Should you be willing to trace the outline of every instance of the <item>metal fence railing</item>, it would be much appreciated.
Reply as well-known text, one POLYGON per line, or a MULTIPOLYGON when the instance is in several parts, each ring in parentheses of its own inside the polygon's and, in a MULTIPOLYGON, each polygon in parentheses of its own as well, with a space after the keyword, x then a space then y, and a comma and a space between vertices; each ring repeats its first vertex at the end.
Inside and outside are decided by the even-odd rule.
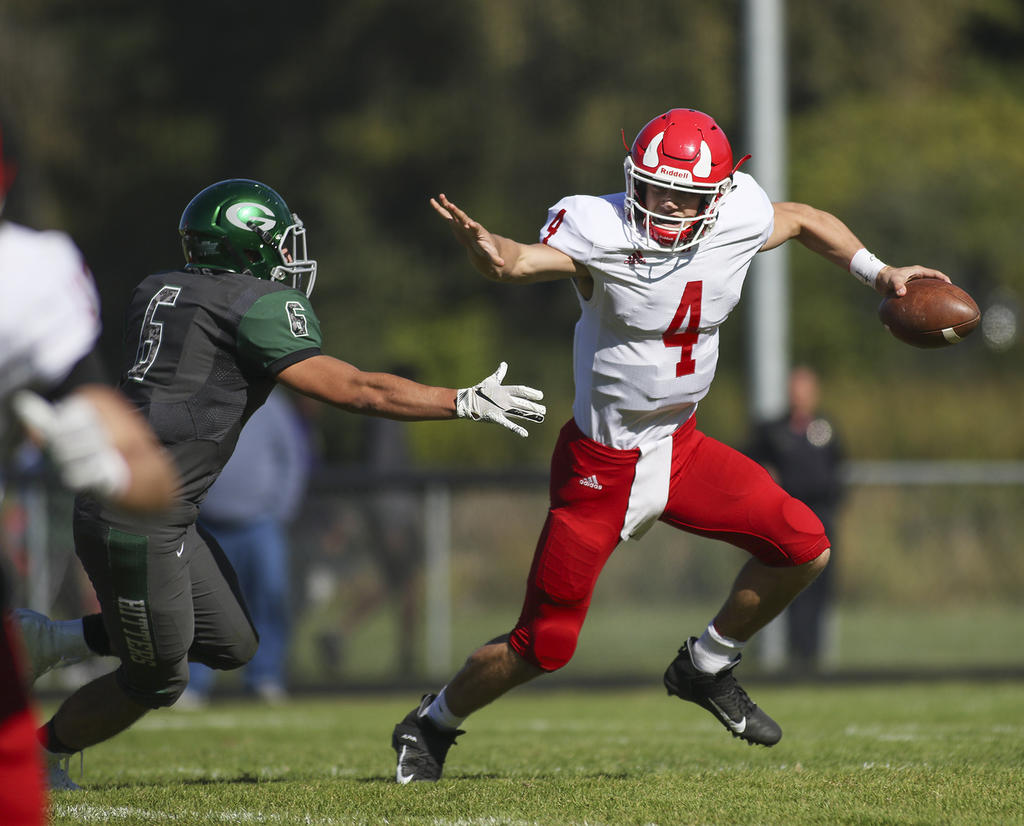
MULTIPOLYGON (((298 519, 292 524, 293 670, 302 682, 314 684, 418 676, 443 678, 474 645, 508 629, 518 613, 526 571, 547 509, 547 473, 540 471, 366 473, 361 467, 324 469, 313 479, 298 519)), ((847 468, 848 494, 835 539, 840 578, 830 658, 833 667, 883 667, 907 660, 906 643, 892 642, 903 654, 884 655, 877 636, 968 633, 975 617, 992 649, 966 641, 968 659, 979 666, 1005 656, 1024 632, 1024 556, 1018 549, 1024 525, 1024 462, 946 462, 851 462, 847 468)), ((743 557, 735 549, 658 526, 643 541, 622 546, 604 572, 578 653, 577 673, 599 676, 646 668, 669 651, 683 628, 699 630, 721 599, 743 557)), ((0 549, 16 573, 16 602, 63 618, 94 609, 89 586, 74 559, 70 520, 71 496, 42 479, 9 480, 0 513, 0 549)), ((776 630, 760 634, 759 659, 765 669, 785 666, 776 630)), ((950 643, 936 638, 932 647, 919 641, 910 658, 919 664, 941 666, 950 643)))

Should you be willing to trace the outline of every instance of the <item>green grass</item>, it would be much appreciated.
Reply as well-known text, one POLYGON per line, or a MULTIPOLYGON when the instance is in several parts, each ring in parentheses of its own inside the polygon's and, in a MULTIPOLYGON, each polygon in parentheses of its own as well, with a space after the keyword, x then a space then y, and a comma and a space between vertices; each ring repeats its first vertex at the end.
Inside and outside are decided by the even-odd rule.
POLYGON ((151 714, 126 733, 87 752, 82 792, 53 794, 52 824, 189 824, 262 823, 471 825, 476 824, 1024 824, 1024 685, 1014 682, 920 682, 886 685, 750 684, 752 696, 784 725, 784 740, 772 749, 750 747, 733 738, 706 712, 655 690, 613 691, 522 688, 466 721, 468 732, 450 754, 444 780, 437 784, 395 785, 390 728, 414 703, 416 696, 300 698, 279 709, 233 701, 192 712, 165 710, 151 714))

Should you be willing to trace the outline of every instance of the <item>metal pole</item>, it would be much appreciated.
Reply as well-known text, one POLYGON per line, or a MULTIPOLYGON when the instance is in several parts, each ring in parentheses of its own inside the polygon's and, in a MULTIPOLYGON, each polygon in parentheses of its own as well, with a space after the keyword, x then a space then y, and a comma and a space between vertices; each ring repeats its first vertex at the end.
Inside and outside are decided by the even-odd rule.
MULTIPOLYGON (((786 135, 785 26, 783 0, 745 0, 745 85, 746 117, 751 155, 750 169, 773 202, 786 199, 786 135)), ((755 257, 746 282, 749 329, 748 375, 750 398, 750 419, 755 422, 782 415, 787 407, 786 384, 788 368, 789 301, 788 290, 788 254, 785 245, 755 257)), ((766 669, 775 670, 784 666, 786 657, 784 627, 785 615, 781 615, 759 634, 762 664, 766 669)))
MULTIPOLYGON (((747 0, 746 52, 746 117, 751 155, 750 169, 773 201, 786 200, 786 117, 784 19, 782 0, 747 0)), ((784 413, 787 404, 785 391, 788 362, 789 304, 788 297, 788 257, 784 245, 772 252, 759 254, 752 264, 746 286, 750 333, 749 348, 749 375, 752 418, 757 421, 784 413)))
POLYGON ((424 497, 425 587, 425 632, 424 649, 426 653, 426 676, 437 679, 445 679, 449 675, 452 653, 451 580, 451 489, 441 481, 427 486, 424 497))

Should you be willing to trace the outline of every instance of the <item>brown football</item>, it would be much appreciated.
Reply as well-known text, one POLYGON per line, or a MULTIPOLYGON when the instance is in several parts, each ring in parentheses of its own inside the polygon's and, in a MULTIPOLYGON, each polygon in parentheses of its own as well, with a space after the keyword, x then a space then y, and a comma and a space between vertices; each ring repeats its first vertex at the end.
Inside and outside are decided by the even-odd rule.
POLYGON ((958 343, 978 326, 981 315, 977 305, 970 295, 956 285, 932 278, 919 277, 908 281, 906 295, 899 297, 886 297, 879 306, 878 313, 882 324, 898 339, 908 344, 922 348, 938 348, 958 343))

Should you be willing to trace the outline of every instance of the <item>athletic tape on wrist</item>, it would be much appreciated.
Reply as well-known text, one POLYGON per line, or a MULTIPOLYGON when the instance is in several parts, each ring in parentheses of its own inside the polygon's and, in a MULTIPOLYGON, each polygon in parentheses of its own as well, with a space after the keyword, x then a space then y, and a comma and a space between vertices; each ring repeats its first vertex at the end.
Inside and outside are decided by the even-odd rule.
POLYGON ((865 248, 860 248, 852 258, 849 267, 850 272, 859 280, 869 286, 873 287, 881 270, 888 266, 865 248))

